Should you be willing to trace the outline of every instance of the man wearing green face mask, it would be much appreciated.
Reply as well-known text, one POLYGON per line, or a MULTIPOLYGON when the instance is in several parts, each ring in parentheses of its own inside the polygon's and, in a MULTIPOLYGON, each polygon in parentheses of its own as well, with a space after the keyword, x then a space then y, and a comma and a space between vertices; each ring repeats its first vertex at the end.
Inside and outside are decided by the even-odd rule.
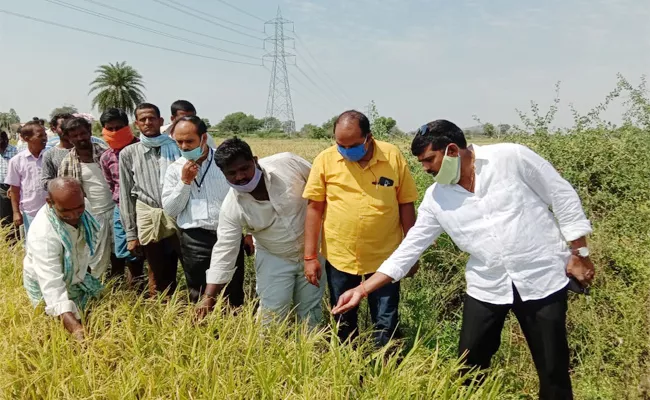
POLYGON ((466 269, 467 294, 465 298, 459 352, 469 367, 488 368, 492 357, 499 347, 501 330, 507 315, 511 309, 517 318, 528 343, 540 379, 540 399, 572 399, 572 391, 569 373, 569 351, 566 334, 567 293, 571 276, 586 287, 594 278, 594 266, 589 258, 586 237, 592 230, 576 192, 546 160, 524 146, 506 143, 484 146, 468 145, 461 129, 449 121, 438 120, 422 126, 413 140, 411 149, 426 171, 434 175, 435 183, 429 187, 421 204, 416 222, 398 248, 365 283, 343 294, 332 312, 337 315, 354 308, 363 297, 394 280, 400 280, 425 250, 445 231, 459 248, 470 254, 466 269))
MULTIPOLYGON (((212 249, 217 241, 217 230, 221 206, 230 188, 224 175, 214 162, 214 150, 208 146, 208 136, 206 124, 198 116, 184 116, 176 119, 171 127, 171 136, 176 140, 182 156, 167 168, 162 193, 162 203, 164 211, 175 219, 180 231, 180 240, 184 271, 191 302, 197 302, 206 288, 206 272, 210 266, 212 249)), ((225 288, 224 295, 232 306, 237 307, 242 305, 244 300, 243 284, 244 280, 244 253, 241 248, 236 263, 236 271, 230 284, 225 288)), ((252 238, 247 236, 246 245, 252 253, 252 238)))

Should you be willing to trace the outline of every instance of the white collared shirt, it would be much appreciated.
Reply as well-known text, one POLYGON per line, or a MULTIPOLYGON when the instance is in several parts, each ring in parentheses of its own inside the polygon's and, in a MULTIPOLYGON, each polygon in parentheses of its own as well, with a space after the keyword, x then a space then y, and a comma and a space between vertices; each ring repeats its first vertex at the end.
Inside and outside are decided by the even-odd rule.
MULTIPOLYGON (((30 226, 29 237, 26 243, 26 251, 23 266, 23 274, 27 278, 38 282, 45 304, 45 312, 51 316, 57 316, 70 311, 79 317, 79 312, 74 302, 69 299, 63 271, 63 259, 64 251, 62 240, 50 222, 47 216, 47 205, 39 210, 30 226)), ((87 273, 90 261, 90 252, 83 236, 79 234, 80 230, 64 223, 64 227, 70 236, 73 246, 71 255, 74 272, 71 283, 73 285, 83 281, 87 273)))
POLYGON ((218 240, 213 249, 210 268, 206 273, 207 284, 223 284, 231 280, 235 270, 235 263, 239 250, 243 228, 253 235, 256 247, 283 259, 298 262, 302 260, 304 253, 304 228, 307 206, 307 201, 301 197, 312 165, 305 160, 291 153, 281 153, 259 160, 270 201, 257 201, 251 194, 230 190, 222 205, 217 233, 218 240))
POLYGON ((381 266, 378 271, 396 280, 403 278, 420 255, 445 231, 461 250, 470 254, 466 269, 467 294, 475 299, 494 304, 511 304, 513 300, 513 282, 524 301, 544 298, 567 285, 566 267, 571 253, 567 243, 592 233, 591 225, 584 214, 579 197, 571 185, 561 177, 551 164, 525 146, 505 143, 478 147, 474 145, 476 173, 474 194, 457 185, 434 184, 428 188, 419 209, 416 223, 398 248, 381 266))
POLYGON ((218 225, 221 206, 230 188, 224 175, 214 162, 214 150, 210 149, 208 156, 202 163, 196 177, 191 185, 187 185, 181 180, 182 170, 187 161, 183 156, 168 167, 163 185, 162 200, 163 209, 168 215, 176 219, 177 225, 182 229, 200 228, 215 231, 218 225))

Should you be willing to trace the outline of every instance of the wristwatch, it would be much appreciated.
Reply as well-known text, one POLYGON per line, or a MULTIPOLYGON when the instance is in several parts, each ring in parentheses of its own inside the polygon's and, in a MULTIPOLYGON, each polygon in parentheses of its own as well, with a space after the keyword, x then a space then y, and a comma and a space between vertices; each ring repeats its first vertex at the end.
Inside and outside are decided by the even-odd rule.
POLYGON ((589 257, 590 253, 589 248, 587 247, 581 247, 577 249, 572 253, 581 258, 585 258, 589 257))

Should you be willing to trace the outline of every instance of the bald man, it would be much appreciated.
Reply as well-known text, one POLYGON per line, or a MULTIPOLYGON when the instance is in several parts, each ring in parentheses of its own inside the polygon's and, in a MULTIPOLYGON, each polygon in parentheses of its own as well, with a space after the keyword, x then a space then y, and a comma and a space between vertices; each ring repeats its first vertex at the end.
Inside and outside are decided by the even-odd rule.
POLYGON ((96 246, 99 224, 86 209, 83 190, 80 182, 74 178, 65 177, 52 179, 48 185, 47 204, 39 210, 34 218, 26 246, 23 276, 24 286, 34 307, 38 305, 41 301, 45 301, 45 311, 48 315, 61 318, 66 329, 77 339, 83 339, 83 327, 80 321, 80 316, 90 298, 98 297, 103 288, 99 281, 88 272, 92 254, 96 246))

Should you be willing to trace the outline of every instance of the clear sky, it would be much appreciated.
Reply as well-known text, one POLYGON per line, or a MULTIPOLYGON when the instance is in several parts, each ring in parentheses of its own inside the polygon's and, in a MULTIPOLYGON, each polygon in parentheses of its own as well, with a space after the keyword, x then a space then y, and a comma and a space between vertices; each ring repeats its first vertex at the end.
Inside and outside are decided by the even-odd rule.
MULTIPOLYGON (((272 19, 279 4, 285 18, 291 19, 302 42, 296 41, 298 69, 289 66, 290 82, 296 90, 293 99, 297 128, 308 122, 321 123, 347 108, 363 109, 374 99, 381 114, 394 117, 402 129, 411 130, 432 119, 447 118, 463 126, 475 125, 471 115, 496 123, 518 123, 515 108, 527 109, 530 99, 547 106, 553 98, 555 82, 562 81, 561 97, 564 104, 557 124, 570 125, 569 101, 581 112, 600 102, 614 86, 618 71, 636 83, 641 75, 650 73, 650 0, 277 0, 228 0, 240 8, 263 19, 272 19), (316 89, 300 71, 305 73, 321 87, 316 89)), ((90 112, 89 84, 98 65, 125 60, 144 76, 147 100, 160 106, 167 119, 171 102, 182 97, 194 103, 200 115, 216 122, 229 112, 242 111, 261 117, 265 114, 270 73, 260 66, 233 64, 120 42, 31 21, 0 13, 0 112, 14 107, 24 121, 34 116, 48 116, 52 109, 67 103, 75 105, 80 111, 90 112)), ((207 56, 257 63, 265 51, 220 41, 167 27, 109 10, 83 0, 58 0, 206 45, 200 46, 146 32, 42 0, 0 0, 0 9, 97 32, 207 56), (254 57, 248 58, 217 51, 212 46, 254 57)), ((215 25, 150 0, 92 0, 152 19, 253 47, 261 47, 262 41, 215 25)), ((253 36, 263 37, 264 22, 233 9, 218 0, 170 0, 247 27, 223 24, 253 36)))

